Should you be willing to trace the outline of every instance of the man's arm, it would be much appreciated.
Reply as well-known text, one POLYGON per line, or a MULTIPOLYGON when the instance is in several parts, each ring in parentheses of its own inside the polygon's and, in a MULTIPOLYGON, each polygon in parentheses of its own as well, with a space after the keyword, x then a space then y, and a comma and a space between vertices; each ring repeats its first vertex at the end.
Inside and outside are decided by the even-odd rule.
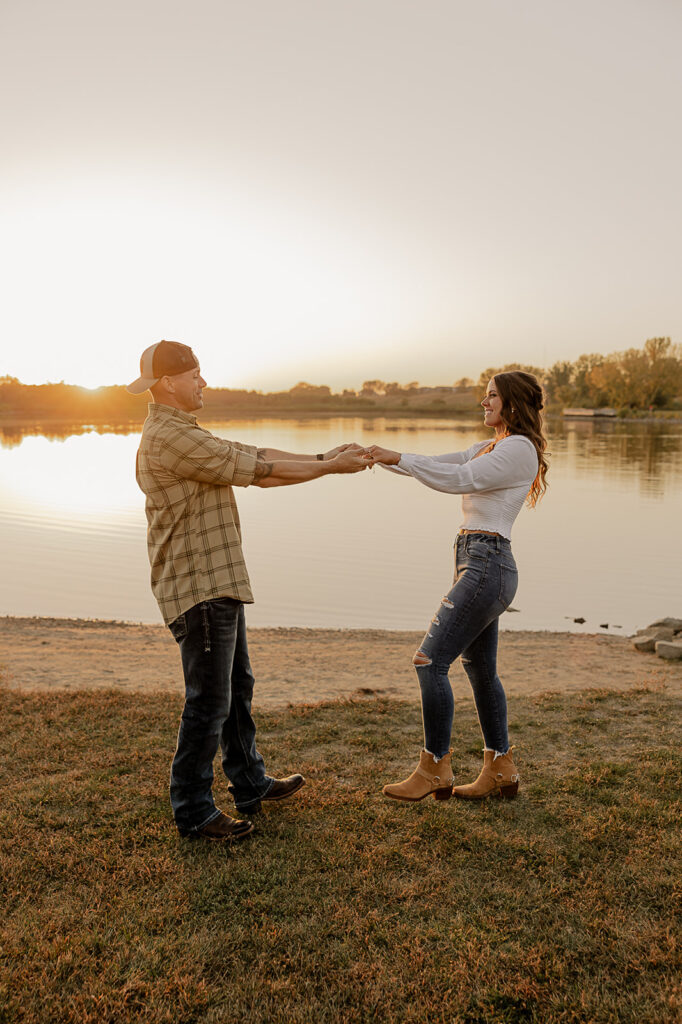
POLYGON ((178 428, 167 432, 158 445, 155 453, 161 466, 175 478, 189 479, 216 485, 248 486, 252 482, 257 456, 255 447, 240 446, 216 437, 198 425, 190 426, 184 424, 178 428))
POLYGON ((317 460, 314 456, 307 459, 283 459, 267 460, 258 456, 253 482, 254 486, 264 487, 284 486, 306 482, 326 475, 359 472, 367 468, 369 464, 364 449, 357 450, 348 449, 339 453, 331 459, 317 460))
POLYGON ((303 462, 313 461, 327 461, 332 459, 337 455, 345 450, 352 449, 357 451, 362 450, 362 446, 355 443, 343 444, 323 454, 323 459, 320 460, 316 454, 310 455, 293 453, 271 448, 258 448, 258 458, 268 462, 279 460, 303 462))

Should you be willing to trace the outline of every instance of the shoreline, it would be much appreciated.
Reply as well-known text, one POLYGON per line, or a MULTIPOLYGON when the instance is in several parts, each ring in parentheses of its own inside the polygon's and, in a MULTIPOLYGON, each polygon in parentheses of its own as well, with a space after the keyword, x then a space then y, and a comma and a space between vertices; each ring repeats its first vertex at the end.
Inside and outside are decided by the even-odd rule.
MULTIPOLYGON (((1 616, 0 621, 0 688, 23 692, 66 692, 114 690, 140 693, 161 692, 183 697, 183 680, 177 645, 164 625, 112 620, 1 616)), ((359 696, 383 696, 417 703, 420 692, 411 660, 424 631, 394 631, 374 629, 326 629, 295 627, 249 628, 249 646, 256 683, 253 707, 267 709, 359 696)), ((508 696, 529 695, 550 691, 565 693, 597 688, 615 691, 643 688, 682 693, 682 662, 665 662, 654 656, 637 652, 626 637, 589 633, 501 630, 499 650, 499 673, 508 696)), ((449 675, 456 699, 472 699, 468 679, 457 662, 449 675)))
MULTIPOLYGON (((204 422, 244 422, 256 420, 353 418, 358 419, 423 419, 427 421, 435 419, 476 420, 478 416, 478 409, 464 410, 441 409, 433 410, 390 407, 386 409, 374 407, 366 409, 277 409, 265 410, 259 409, 205 410, 204 422)), ((131 432, 141 429, 145 419, 119 419, 107 417, 78 420, 68 417, 50 416, 44 417, 18 416, 0 415, 0 429, 14 428, 21 429, 50 426, 83 430, 94 428, 107 428, 131 432)), ((546 411, 545 420, 551 422, 592 422, 596 420, 600 423, 682 424, 682 416, 674 410, 669 410, 670 414, 633 416, 597 417, 565 417, 558 411, 546 411)))

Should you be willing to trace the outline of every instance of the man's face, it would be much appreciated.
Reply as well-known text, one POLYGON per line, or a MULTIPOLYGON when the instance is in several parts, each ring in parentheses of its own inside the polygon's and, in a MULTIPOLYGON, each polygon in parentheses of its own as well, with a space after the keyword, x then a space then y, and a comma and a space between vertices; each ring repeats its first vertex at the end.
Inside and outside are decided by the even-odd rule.
POLYGON ((173 393, 178 406, 182 411, 191 412, 202 408, 203 404, 202 391, 207 384, 201 375, 199 365, 193 369, 169 378, 173 386, 173 393))

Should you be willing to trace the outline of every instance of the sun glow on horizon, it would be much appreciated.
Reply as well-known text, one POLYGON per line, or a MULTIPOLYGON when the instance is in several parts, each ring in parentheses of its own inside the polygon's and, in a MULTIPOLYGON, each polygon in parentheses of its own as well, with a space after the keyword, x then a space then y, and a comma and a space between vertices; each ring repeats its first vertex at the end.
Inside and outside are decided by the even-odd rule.
MULTIPOLYGON (((0 269, 12 283, 3 315, 16 342, 1 370, 29 383, 64 380, 90 390, 131 381, 137 374, 141 350, 164 337, 189 343, 199 356, 206 379, 216 387, 287 389, 302 380, 350 388, 373 376, 397 379, 390 363, 401 351, 415 349, 421 322, 408 267, 397 254, 391 259, 377 239, 358 237, 357 225, 316 221, 310 210, 290 209, 242 194, 205 196, 182 204, 174 193, 122 192, 119 185, 61 184, 57 202, 47 186, 39 196, 24 197, 23 212, 6 208, 7 229, 19 241, 0 269), (32 301, 34 279, 44 280, 41 304, 32 301)), ((406 368, 406 380, 416 376, 406 368)))

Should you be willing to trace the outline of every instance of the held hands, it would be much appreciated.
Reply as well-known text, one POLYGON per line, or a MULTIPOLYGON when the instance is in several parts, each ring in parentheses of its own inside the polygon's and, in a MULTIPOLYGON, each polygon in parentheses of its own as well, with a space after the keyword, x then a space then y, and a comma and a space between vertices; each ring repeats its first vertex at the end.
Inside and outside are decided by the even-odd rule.
POLYGON ((392 465, 397 465, 401 457, 401 453, 375 445, 371 445, 366 451, 373 467, 374 464, 392 465))
POLYGON ((364 451, 366 450, 360 445, 356 443, 351 443, 347 444, 341 444, 325 453, 323 457, 325 461, 334 459, 339 454, 347 450, 364 451))
POLYGON ((368 454, 366 449, 359 445, 355 444, 343 445, 332 451, 336 452, 330 460, 329 455, 333 454, 328 452, 325 456, 325 461, 329 461, 334 467, 334 473, 354 473, 362 471, 368 468, 371 464, 368 454))
POLYGON ((365 448, 355 443, 339 446, 324 455, 324 460, 334 463, 336 473, 352 473, 359 472, 367 468, 372 468, 375 464, 394 465, 400 461, 400 453, 375 445, 365 448))

